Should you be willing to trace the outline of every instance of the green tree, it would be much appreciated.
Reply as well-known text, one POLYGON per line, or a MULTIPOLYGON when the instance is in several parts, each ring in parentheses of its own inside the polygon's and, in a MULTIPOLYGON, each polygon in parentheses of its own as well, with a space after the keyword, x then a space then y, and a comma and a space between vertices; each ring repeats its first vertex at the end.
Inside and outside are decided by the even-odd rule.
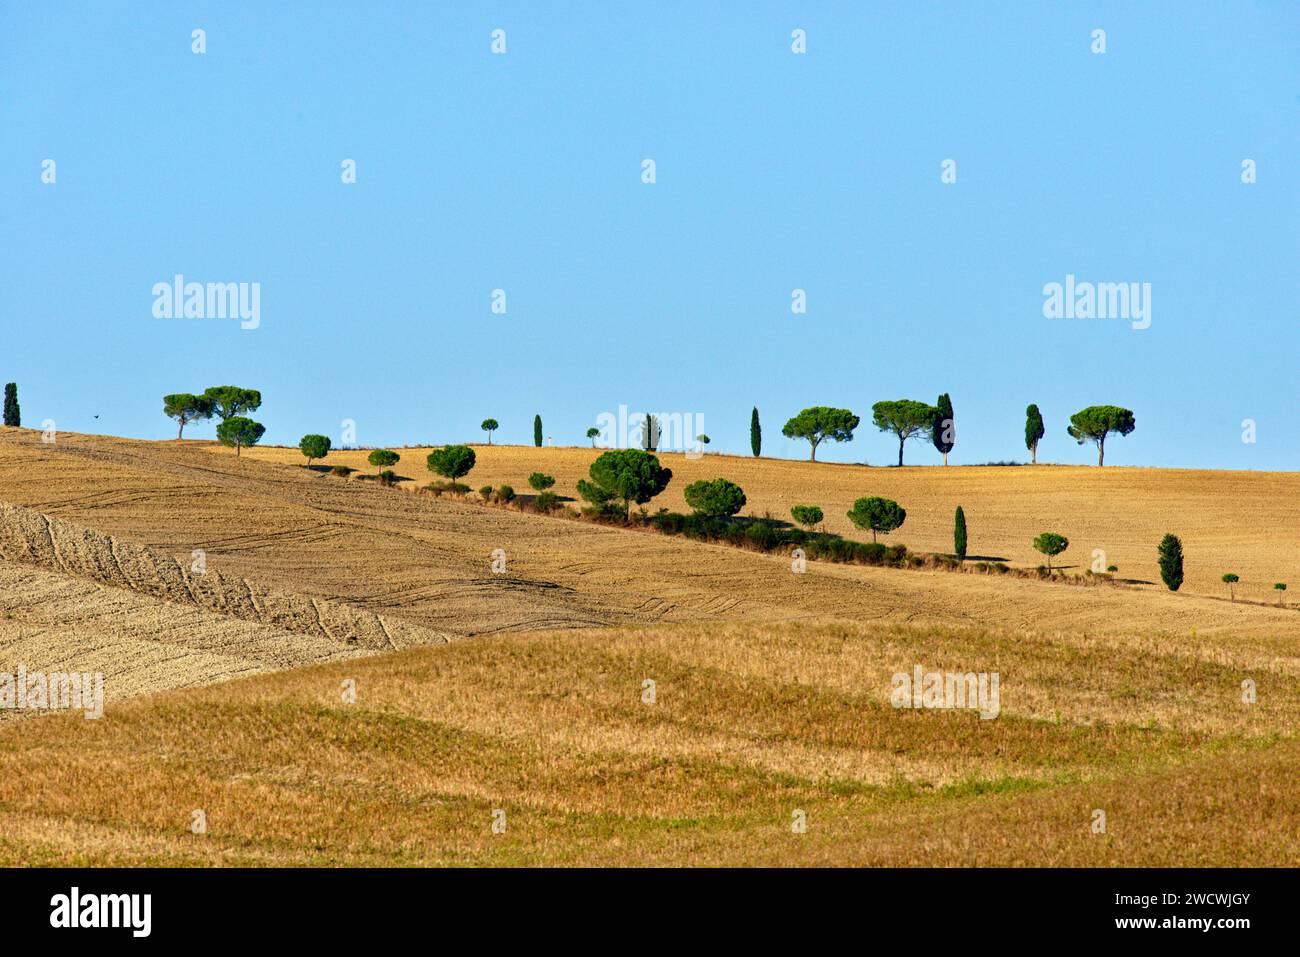
POLYGON ((1054 532, 1043 532, 1034 539, 1032 544, 1035 549, 1048 557, 1048 570, 1051 571, 1051 558, 1066 550, 1069 545, 1068 539, 1054 532))
POLYGON ((656 451, 660 435, 660 427, 658 418, 655 414, 646 413, 642 420, 641 429, 641 443, 642 449, 652 453, 656 451))
POLYGON ((5 426, 20 427, 21 423, 20 407, 17 396, 17 387, 15 382, 6 384, 4 392, 3 421, 5 426))
POLYGON ((474 451, 465 445, 450 445, 445 447, 431 451, 427 458, 427 468, 432 471, 454 482, 469 473, 475 465, 476 459, 474 451))
POLYGON ((761 453, 762 439, 762 434, 760 420, 758 411, 755 406, 752 411, 750 427, 750 440, 752 453, 754 457, 759 457, 761 453))
POLYGON ((1273 588, 1278 592, 1278 602, 1280 606, 1283 602, 1284 593, 1287 589, 1287 584, 1279 582, 1274 584, 1273 588))
POLYGON ((496 419, 488 418, 481 423, 481 429, 488 433, 489 445, 492 445, 492 433, 499 428, 499 424, 496 419))
POLYGON ((536 447, 541 447, 542 443, 543 433, 542 422, 540 414, 535 415, 533 428, 534 436, 534 443, 536 447))
POLYGON ((956 507, 954 531, 954 552, 959 561, 964 561, 967 553, 967 525, 963 509, 960 505, 956 507))
POLYGON ((1026 447, 1031 453, 1031 464, 1036 464, 1036 450, 1039 442, 1045 434, 1045 426, 1037 404, 1030 404, 1026 410, 1025 441, 1026 447))
POLYGON ((262 400, 260 391, 227 385, 207 388, 202 396, 212 403, 214 413, 223 420, 242 415, 246 412, 255 411, 260 408, 262 400))
POLYGON ((528 480, 529 485, 536 491, 540 493, 545 491, 552 487, 555 483, 555 477, 539 472, 534 472, 529 475, 528 480))
POLYGON ((314 459, 323 459, 331 449, 331 441, 327 436, 316 434, 303 435, 299 445, 300 452, 306 457, 308 468, 314 459))
POLYGON ((1235 592, 1234 585, 1240 581, 1239 576, 1233 573, 1225 573, 1222 577, 1222 581, 1229 586, 1230 594, 1230 599, 1235 602, 1235 592))
POLYGON ((217 425, 217 439, 223 445, 236 448, 238 458, 241 454, 242 447, 251 447, 257 444, 265 433, 265 427, 261 424, 241 416, 231 416, 217 425))
POLYGON ((673 476, 671 470, 660 466, 658 458, 652 454, 639 449, 618 449, 603 453, 589 468, 590 481, 579 480, 577 490, 584 500, 601 507, 620 499, 625 514, 630 503, 644 504, 664 490, 673 476))
POLYGON ((592 447, 595 448, 595 440, 600 434, 600 429, 594 426, 587 429, 586 435, 591 441, 592 447))
POLYGON ((886 534, 900 527, 905 522, 906 512, 896 501, 879 497, 864 497, 856 500, 852 510, 846 514, 857 528, 871 530, 874 543, 877 532, 886 534))
POLYGON ((696 436, 696 441, 702 445, 707 445, 711 443, 710 437, 706 434, 700 434, 696 436))
POLYGON ((796 416, 787 421, 782 431, 787 438, 805 439, 811 443, 810 461, 815 461, 816 448, 823 441, 827 439, 839 442, 852 441, 854 431, 860 423, 860 418, 849 410, 829 407, 811 407, 803 410, 796 416))
POLYGON ((1158 559, 1161 577, 1168 589, 1176 592, 1180 587, 1183 581, 1183 551, 1181 542, 1177 536, 1167 533, 1162 539, 1158 547, 1158 559))
POLYGON ((891 432, 899 438, 898 466, 903 466, 903 454, 905 441, 909 438, 920 435, 929 435, 939 411, 935 407, 915 400, 901 399, 893 401, 881 401, 873 405, 873 423, 883 432, 891 432))
POLYGON ((369 453, 367 460, 371 466, 379 468, 389 468, 397 464, 400 460, 400 454, 387 449, 375 449, 369 453))
POLYGON ((791 508, 792 517, 800 524, 811 531, 813 527, 822 522, 824 516, 821 507, 809 505, 796 505, 791 508))
POLYGON ((1071 417, 1071 425, 1067 427, 1067 433, 1081 445, 1088 441, 1094 442, 1099 448, 1099 466, 1104 465, 1104 446, 1107 435, 1113 432, 1123 436, 1130 434, 1135 428, 1134 412, 1120 407, 1103 405, 1085 408, 1071 417))
POLYGON ((211 418, 214 412, 213 402, 205 396, 184 393, 164 395, 164 413, 178 422, 178 441, 182 438, 185 425, 193 421, 211 418))
POLYGON ((943 464, 947 466, 947 457, 955 445, 955 423, 953 409, 949 394, 945 393, 939 396, 935 407, 936 413, 930 429, 931 438, 935 447, 943 456, 943 464))
POLYGON ((697 512, 710 517, 734 516, 746 503, 746 497, 741 487, 723 478, 712 480, 699 480, 688 485, 683 492, 688 505, 697 512))

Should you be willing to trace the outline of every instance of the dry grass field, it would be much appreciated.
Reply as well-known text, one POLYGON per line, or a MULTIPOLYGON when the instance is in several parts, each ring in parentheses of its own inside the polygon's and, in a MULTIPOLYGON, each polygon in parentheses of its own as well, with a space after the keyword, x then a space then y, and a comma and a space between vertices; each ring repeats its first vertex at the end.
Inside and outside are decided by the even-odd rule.
MULTIPOLYGON (((831 531, 850 532, 842 513, 862 494, 896 497, 910 514, 893 538, 916 550, 949 551, 953 507, 962 503, 971 525, 971 553, 1036 566, 1029 539, 1050 528, 1072 539, 1063 560, 1081 570, 1099 546, 1125 579, 1158 583, 1154 546, 1166 530, 1183 537, 1189 581, 1177 595, 1156 584, 1082 586, 986 575, 814 563, 797 576, 783 557, 429 496, 303 469, 296 449, 256 448, 240 458, 207 442, 144 442, 67 433, 46 446, 36 431, 0 429, 0 668, 102 670, 109 704, 103 717, 0 715, 0 864, 1044 864, 1299 864, 1300 608, 1271 606, 1274 580, 1300 587, 1300 475, 1039 466, 887 469, 746 458, 664 456, 676 477, 655 505, 682 509, 681 488, 696 477, 728 476, 747 490, 750 514, 785 515, 796 501, 822 505, 831 531), (1000 674, 1000 714, 891 708, 891 676, 914 668, 1000 674), (1238 603, 1222 596, 1221 572, 1241 574, 1238 603), (190 833, 193 810, 206 813, 207 834, 190 833), (506 551, 506 573, 490 571, 492 550, 506 551), (1106 834, 1091 831, 1094 809, 1107 812, 1106 834), (806 833, 791 831, 794 811, 806 814, 806 833), (1242 701, 1248 678, 1259 697, 1242 701)), ((529 471, 549 471, 566 497, 595 455, 591 449, 480 447, 469 485, 510 483, 522 494, 529 471)), ((409 486, 428 482, 423 450, 398 448, 409 486)), ((334 452, 327 461, 373 472, 360 452, 334 452)))

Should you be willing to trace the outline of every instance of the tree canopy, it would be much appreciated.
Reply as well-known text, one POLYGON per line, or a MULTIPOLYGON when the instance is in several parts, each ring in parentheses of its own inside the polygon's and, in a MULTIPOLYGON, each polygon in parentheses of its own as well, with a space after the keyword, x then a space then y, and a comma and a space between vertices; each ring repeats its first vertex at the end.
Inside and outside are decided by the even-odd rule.
POLYGON ((1113 432, 1125 437, 1135 430, 1135 420, 1133 412, 1125 408, 1108 405, 1088 407, 1073 415, 1066 432, 1081 445, 1088 441, 1093 441, 1099 448, 1099 466, 1104 465, 1104 446, 1107 435, 1113 432))
POLYGON ((214 403, 210 398, 187 393, 164 395, 164 414, 178 421, 178 440, 182 439, 184 426, 193 421, 211 418, 214 413, 214 403))
POLYGON ((786 437, 804 439, 811 443, 810 461, 815 461, 816 448, 821 442, 828 439, 838 442, 852 441, 854 431, 860 423, 860 418, 849 410, 829 407, 811 407, 803 410, 796 416, 787 421, 782 431, 786 437))
POLYGON ((644 504, 664 490, 672 477, 672 470, 661 467, 657 456, 639 449, 618 449, 605 452, 589 467, 590 480, 579 480, 576 491, 588 502, 602 507, 615 500, 621 500, 625 511, 630 503, 644 504))
POLYGON ((955 425, 954 414, 950 396, 946 393, 939 396, 935 407, 936 413, 930 429, 931 438, 936 450, 942 454, 945 466, 947 462, 947 455, 955 447, 955 425))
POLYGON ((898 465, 902 467, 904 446, 906 439, 919 435, 929 435, 939 412, 937 408, 926 403, 907 399, 877 402, 873 406, 873 422, 881 431, 894 433, 899 439, 898 465))
POLYGON ((367 460, 370 465, 381 468, 386 468, 397 464, 400 459, 400 454, 387 449, 375 449, 369 453, 367 460))
POLYGON ((1036 464, 1036 447, 1045 434, 1045 428, 1041 414, 1036 404, 1030 404, 1026 410, 1025 440, 1026 448, 1031 451, 1031 462, 1036 464))
POLYGON ((313 460, 324 458, 328 453, 331 447, 331 441, 327 436, 316 434, 303 435, 298 448, 307 459, 308 466, 313 460))
POLYGON ((906 519, 906 511, 895 501, 879 497, 865 497, 855 500, 853 508, 846 514, 857 528, 871 530, 874 542, 878 531, 886 534, 900 527, 906 519))
POLYGON ((246 412, 256 411, 260 407, 262 400, 260 391, 227 385, 223 386, 210 387, 203 392, 203 397, 212 403, 214 413, 223 420, 242 415, 246 412))
POLYGON ((499 428, 499 424, 496 419, 488 418, 483 420, 480 427, 488 433, 489 445, 492 445, 492 433, 499 428))
POLYGON ((476 459, 474 451, 465 445, 451 445, 431 451, 427 457, 427 469, 454 481, 469 473, 475 465, 476 459))
POLYGON ((233 416, 226 419, 217 426, 217 437, 219 442, 228 447, 236 448, 238 458, 243 447, 251 447, 257 444, 265 433, 265 427, 261 424, 241 416, 233 416))

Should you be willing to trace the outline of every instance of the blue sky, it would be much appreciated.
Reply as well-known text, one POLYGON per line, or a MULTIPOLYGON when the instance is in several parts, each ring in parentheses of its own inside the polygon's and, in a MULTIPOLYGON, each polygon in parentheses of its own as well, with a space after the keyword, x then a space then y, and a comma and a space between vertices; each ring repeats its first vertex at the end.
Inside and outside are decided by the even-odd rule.
MULTIPOLYGON (((18 380, 25 424, 153 438, 174 436, 160 396, 228 382, 262 389, 266 442, 289 443, 354 419, 362 445, 479 440, 483 417, 501 421, 497 442, 529 442, 536 412, 557 444, 579 443, 598 415, 618 408, 701 413, 714 450, 747 452, 750 406, 761 409, 766 455, 807 456, 779 428, 805 405, 848 406, 865 419, 853 443, 820 448, 818 459, 891 464, 897 443, 868 425, 873 401, 952 394, 958 430, 954 464, 1023 458, 1024 406, 1037 402, 1048 424, 1039 459, 1093 464, 1096 453, 1065 436, 1068 414, 1093 403, 1133 408, 1138 430, 1107 445, 1107 464, 1276 469, 1300 468, 1296 362, 1300 277, 1300 5, 1293 3, 976 3, 52 4, 0 5, 0 243, 5 305, 0 380, 18 380), (155 319, 151 288, 179 273, 199 282, 260 282, 261 327, 248 331, 225 319, 155 319), (1152 283, 1152 324, 1043 317, 1044 284, 1082 280, 1152 283), (790 313, 794 288, 807 290, 807 314, 790 313), (490 313, 494 288, 506 290, 507 314, 490 313), (357 161, 358 182, 341 183, 342 160, 357 161), (957 183, 940 182, 940 163, 956 160, 957 183), (807 53, 791 53, 793 29, 807 31, 807 53), (1256 161, 1258 182, 1241 183, 1242 160, 1256 161), (206 53, 191 52, 192 29, 206 30, 206 53), (489 50, 495 28, 506 30, 506 54, 489 50), (656 161, 657 183, 641 183, 644 158, 656 161), (40 182, 46 158, 56 160, 57 183, 40 182), (1106 53, 1090 52, 1096 28, 1106 30, 1106 53), (1257 442, 1241 442, 1246 418, 1257 421, 1257 442)), ((908 464, 937 463, 934 449, 918 444, 908 464)))

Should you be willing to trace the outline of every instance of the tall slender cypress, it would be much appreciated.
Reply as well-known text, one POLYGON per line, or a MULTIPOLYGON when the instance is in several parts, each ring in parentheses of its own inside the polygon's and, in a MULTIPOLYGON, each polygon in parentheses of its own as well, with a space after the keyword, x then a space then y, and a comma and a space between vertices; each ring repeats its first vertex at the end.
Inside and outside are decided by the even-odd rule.
POLYGON ((17 427, 21 425, 20 407, 18 402, 16 383, 6 383, 4 395, 3 417, 4 425, 17 427))
POLYGON ((541 447, 543 434, 542 427, 542 422, 540 414, 535 415, 533 428, 534 434, 534 443, 536 447, 541 447))
POLYGON ((750 430, 750 437, 752 453, 755 457, 759 457, 761 453, 762 437, 758 410, 755 406, 752 411, 750 430))
POLYGON ((967 527, 964 512, 961 506, 957 506, 955 514, 954 539, 954 553, 959 561, 964 561, 967 553, 967 527))

